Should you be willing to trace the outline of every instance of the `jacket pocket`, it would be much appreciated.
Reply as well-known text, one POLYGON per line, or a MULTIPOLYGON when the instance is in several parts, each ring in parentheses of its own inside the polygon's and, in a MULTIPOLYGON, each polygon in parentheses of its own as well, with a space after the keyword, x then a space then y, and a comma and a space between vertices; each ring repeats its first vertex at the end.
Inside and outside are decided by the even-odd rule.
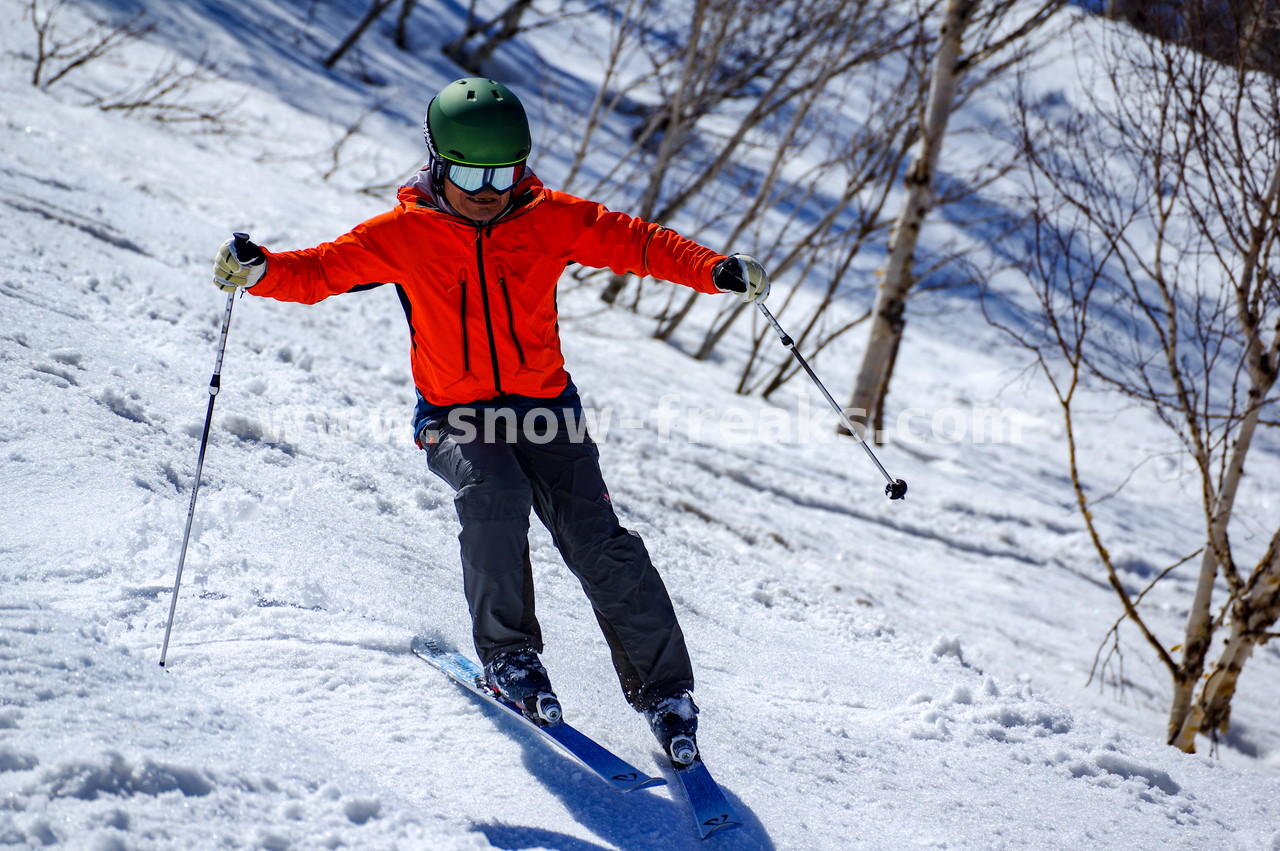
POLYGON ((507 284, 506 276, 499 276, 499 285, 502 293, 508 321, 509 332, 516 349, 521 367, 526 365, 525 355, 517 333, 511 299, 507 284))

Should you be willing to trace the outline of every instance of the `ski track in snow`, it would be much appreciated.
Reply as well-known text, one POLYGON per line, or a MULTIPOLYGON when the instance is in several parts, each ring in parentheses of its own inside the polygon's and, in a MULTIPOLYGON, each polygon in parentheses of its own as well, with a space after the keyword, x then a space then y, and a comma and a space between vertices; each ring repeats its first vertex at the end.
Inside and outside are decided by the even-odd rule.
POLYGON ((35 603, 10 600, 0 606, 0 705, 0 845, 67 845, 98 849, 149 847, 373 847, 399 842, 423 847, 482 848, 488 844, 388 796, 388 791, 308 739, 215 699, 104 638, 99 627, 35 603))
MULTIPOLYGON (((887 444, 881 457, 913 487, 905 503, 886 503, 873 470, 854 444, 767 443, 678 419, 667 436, 654 423, 659 399, 678 393, 677 409, 765 411, 764 402, 732 394, 741 342, 728 344, 723 362, 698 363, 649 338, 649 323, 620 311, 599 313, 592 292, 567 287, 561 299, 568 364, 590 408, 613 412, 601 458, 620 516, 644 537, 672 592, 695 657, 706 759, 747 824, 699 843, 674 786, 620 795, 482 706, 409 654, 409 637, 426 631, 468 645, 450 493, 429 475, 408 434, 407 332, 394 292, 379 290, 304 307, 248 297, 237 301, 167 669, 156 666, 187 508, 224 298, 207 283, 210 256, 231 229, 248 229, 270 246, 297 247, 337 235, 387 203, 318 180, 307 163, 255 163, 261 137, 203 138, 81 107, 68 91, 36 92, 10 63, 4 72, 0 214, 10 255, 0 272, 0 456, 5 482, 0 492, 0 845, 93 848, 309 847, 642 849, 1021 848, 1280 849, 1272 710, 1279 657, 1271 647, 1251 661, 1233 719, 1258 760, 1227 751, 1225 763, 1160 746, 1163 675, 1131 649, 1127 700, 1084 687, 1095 646, 1117 615, 1060 479, 1053 408, 1032 389, 1003 390, 1014 371, 994 332, 922 316, 895 379, 895 395, 960 405, 968 394, 1019 406, 1025 425, 1021 445, 887 444), (957 362, 972 386, 955 386, 957 362)), ((657 747, 621 698, 589 605, 536 522, 531 543, 550 670, 571 722, 646 770, 660 771, 657 747)), ((1121 550, 1135 582, 1179 550, 1186 519, 1160 509, 1161 474, 1122 504, 1121 550)), ((318 96, 297 79, 282 98, 240 87, 245 121, 266 115, 293 128, 297 150, 323 150, 333 129, 303 109, 318 96)), ((20 3, 4 0, 0 48, 28 50, 20 3)), ((389 162, 419 156, 412 125, 381 142, 389 162)), ((1264 517, 1277 506, 1275 488, 1245 495, 1242 508, 1264 517)), ((1177 629, 1183 598, 1165 590, 1161 628, 1177 629)), ((815 395, 796 381, 773 401, 783 409, 815 395)), ((1097 458, 1119 458, 1110 432, 1095 436, 1097 458)), ((253 9, 288 18, 304 5, 259 3, 253 9)), ((316 77, 317 92, 336 92, 335 77, 316 77)), ((204 6, 172 4, 197 21, 204 6)))

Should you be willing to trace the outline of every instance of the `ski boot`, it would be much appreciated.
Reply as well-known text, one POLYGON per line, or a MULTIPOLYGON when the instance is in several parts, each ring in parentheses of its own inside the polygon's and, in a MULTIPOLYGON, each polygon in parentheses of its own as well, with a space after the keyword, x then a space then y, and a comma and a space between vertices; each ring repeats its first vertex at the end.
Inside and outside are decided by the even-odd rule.
POLYGON ((501 652, 484 665, 486 684, 500 698, 516 705, 528 720, 540 726, 550 726, 560 722, 562 717, 562 707, 552 688, 546 671, 535 650, 527 649, 501 652))
POLYGON ((698 708, 694 702, 690 693, 686 691, 678 695, 660 699, 643 711, 652 731, 675 767, 680 768, 690 766, 698 757, 696 738, 698 708))

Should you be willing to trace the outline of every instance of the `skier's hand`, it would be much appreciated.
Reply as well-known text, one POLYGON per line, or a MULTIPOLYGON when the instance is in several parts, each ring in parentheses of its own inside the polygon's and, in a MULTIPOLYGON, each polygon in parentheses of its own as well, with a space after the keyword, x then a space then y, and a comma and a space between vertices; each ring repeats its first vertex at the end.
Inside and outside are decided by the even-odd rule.
POLYGON ((233 292, 238 289, 252 287, 265 275, 267 267, 266 259, 261 249, 243 233, 235 233, 232 238, 224 243, 219 250, 214 262, 213 273, 213 283, 224 292, 233 292))
POLYGON ((744 254, 734 254, 719 262, 712 270, 713 283, 720 291, 735 293, 749 303, 758 301, 763 302, 768 296, 770 285, 768 276, 762 265, 752 257, 744 254))

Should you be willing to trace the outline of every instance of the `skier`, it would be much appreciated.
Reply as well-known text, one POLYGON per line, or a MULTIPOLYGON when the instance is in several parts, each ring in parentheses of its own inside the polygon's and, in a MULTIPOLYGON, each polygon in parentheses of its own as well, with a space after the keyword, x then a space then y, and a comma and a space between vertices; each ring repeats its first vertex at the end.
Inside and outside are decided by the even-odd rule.
POLYGON ((696 759, 697 710, 691 661, 669 596, 638 535, 620 526, 600 471, 597 448, 582 427, 582 405, 564 363, 558 333, 556 297, 557 280, 570 263, 659 278, 709 293, 733 292, 749 302, 767 297, 770 282, 761 264, 747 255, 722 256, 665 228, 545 187, 527 164, 532 142, 526 113, 518 97, 501 82, 467 77, 449 84, 430 101, 424 123, 428 162, 398 193, 399 204, 334 240, 306 250, 272 252, 237 234, 220 248, 214 264, 214 282, 221 289, 310 304, 332 295, 393 283, 410 326, 412 372, 417 393, 413 432, 431 470, 454 488, 465 593, 472 621, 474 643, 490 686, 539 724, 556 723, 561 711, 539 655, 544 647, 535 613, 528 538, 529 510, 536 512, 591 602, 628 702, 646 717, 656 737, 677 765, 696 759))

